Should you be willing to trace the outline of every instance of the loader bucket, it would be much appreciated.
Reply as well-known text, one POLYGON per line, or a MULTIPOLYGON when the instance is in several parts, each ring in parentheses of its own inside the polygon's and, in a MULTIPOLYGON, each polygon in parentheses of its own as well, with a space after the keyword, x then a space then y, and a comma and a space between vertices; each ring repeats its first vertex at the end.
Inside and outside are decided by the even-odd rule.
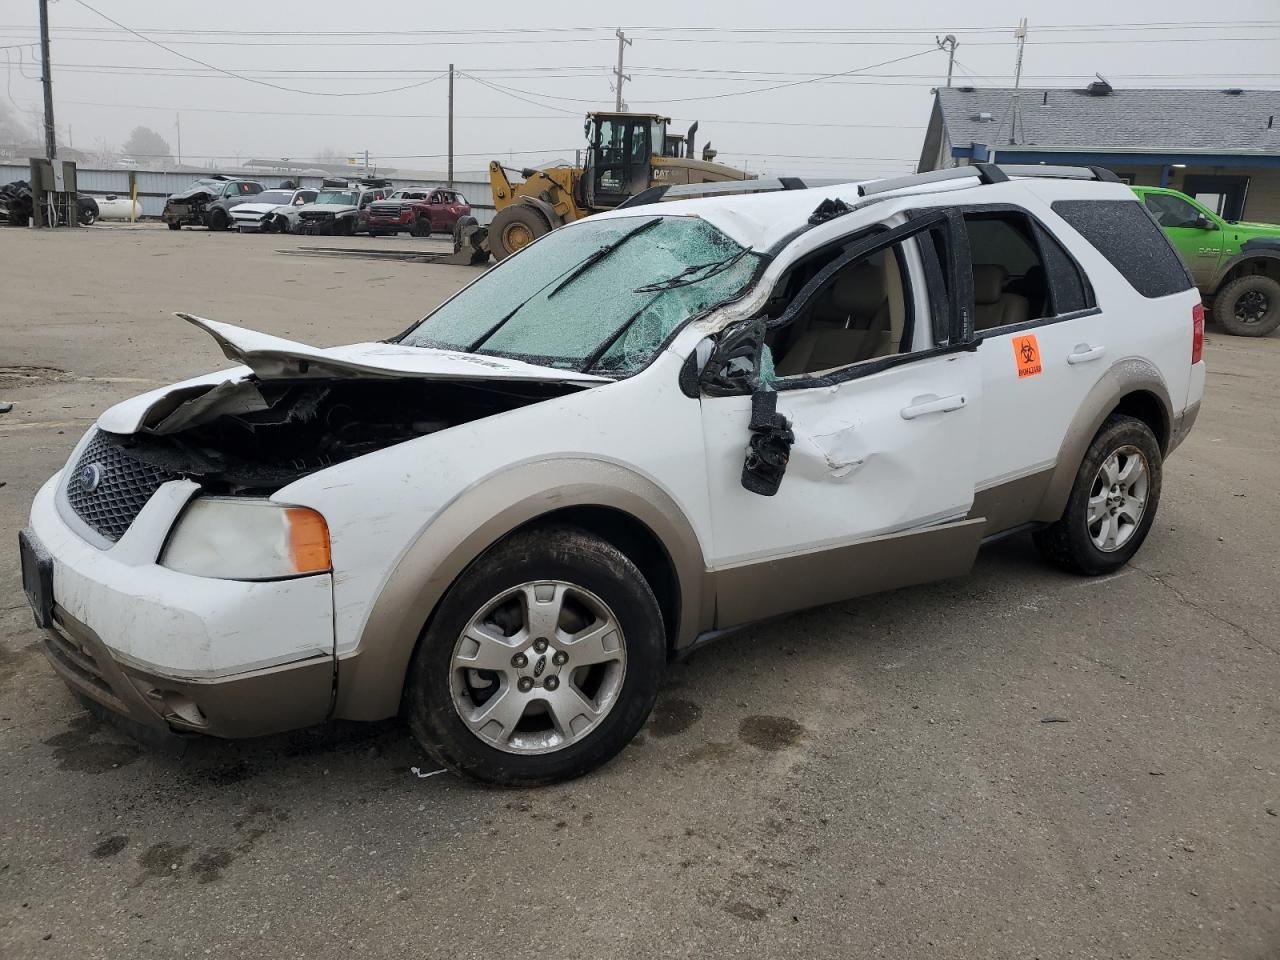
POLYGON ((477 225, 473 218, 461 218, 454 231, 454 253, 443 257, 438 262, 446 264, 463 265, 483 265, 489 260, 490 252, 488 241, 488 227, 477 225), (461 220, 471 220, 466 224, 461 220))

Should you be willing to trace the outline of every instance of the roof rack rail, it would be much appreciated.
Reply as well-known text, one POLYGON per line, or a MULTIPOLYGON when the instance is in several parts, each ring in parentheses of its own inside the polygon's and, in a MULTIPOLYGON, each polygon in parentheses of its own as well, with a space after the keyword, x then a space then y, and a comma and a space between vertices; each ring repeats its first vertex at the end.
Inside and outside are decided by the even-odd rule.
POLYGON ((1000 166, 1010 176, 1093 180, 1118 183, 1123 182, 1115 173, 1106 168, 1098 166, 1078 166, 1035 164, 1013 164, 1000 166))
MULTIPOLYGON (((1037 164, 1019 165, 1001 165, 990 163, 973 164, 863 183, 858 186, 858 196, 866 197, 921 185, 973 178, 985 185, 1007 182, 1012 176, 1094 180, 1108 182, 1123 182, 1114 172, 1099 166, 1066 166, 1037 164)), ((849 184, 856 182, 845 178, 772 177, 753 180, 729 181, 652 187, 625 200, 618 208, 636 207, 663 201, 698 197, 772 192, 815 188, 849 184)))
POLYGON ((848 178, 819 178, 774 177, 748 180, 739 180, 652 187, 632 196, 620 204, 618 208, 629 208, 663 201, 699 197, 729 195, 797 190, 851 183, 848 178))
POLYGON ((966 166, 942 169, 871 182, 860 186, 858 191, 860 196, 868 196, 914 186, 965 178, 976 177, 982 184, 990 184, 1007 181, 1008 177, 1000 167, 989 163, 975 163, 966 166))

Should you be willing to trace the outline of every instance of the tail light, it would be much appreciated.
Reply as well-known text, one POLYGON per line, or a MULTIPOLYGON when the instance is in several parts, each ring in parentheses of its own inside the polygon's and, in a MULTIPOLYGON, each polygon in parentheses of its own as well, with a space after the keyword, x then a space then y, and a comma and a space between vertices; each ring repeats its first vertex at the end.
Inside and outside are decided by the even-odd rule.
POLYGON ((1205 317, 1204 307, 1202 303, 1197 303, 1192 309, 1193 337, 1191 355, 1191 364, 1201 363, 1203 350, 1205 317))

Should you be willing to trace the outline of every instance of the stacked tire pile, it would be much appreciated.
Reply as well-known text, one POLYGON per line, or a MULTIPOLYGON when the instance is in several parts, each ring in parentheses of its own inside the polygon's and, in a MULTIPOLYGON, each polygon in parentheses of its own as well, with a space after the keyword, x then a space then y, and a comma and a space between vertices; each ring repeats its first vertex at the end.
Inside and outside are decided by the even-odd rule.
POLYGON ((26 226, 32 214, 32 196, 28 182, 19 180, 0 186, 0 222, 18 226, 26 226))

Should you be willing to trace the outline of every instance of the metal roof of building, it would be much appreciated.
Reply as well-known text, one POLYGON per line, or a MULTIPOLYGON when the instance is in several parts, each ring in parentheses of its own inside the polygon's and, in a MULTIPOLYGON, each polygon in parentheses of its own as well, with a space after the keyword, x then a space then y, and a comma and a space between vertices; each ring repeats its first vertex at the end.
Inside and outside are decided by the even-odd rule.
MULTIPOLYGON (((1231 92, 1220 89, 1115 89, 1107 95, 1090 96, 1083 87, 1076 89, 1050 88, 1022 88, 1019 94, 1019 120, 1011 138, 1017 146, 1062 147, 1103 152, 1114 149, 1149 152, 1199 150, 1221 153, 1280 153, 1280 91, 1250 90, 1231 92)), ((952 145, 983 143, 995 148, 1010 145, 1014 89, 953 87, 937 89, 938 103, 952 145), (991 120, 978 119, 982 113, 990 114, 991 120)))

